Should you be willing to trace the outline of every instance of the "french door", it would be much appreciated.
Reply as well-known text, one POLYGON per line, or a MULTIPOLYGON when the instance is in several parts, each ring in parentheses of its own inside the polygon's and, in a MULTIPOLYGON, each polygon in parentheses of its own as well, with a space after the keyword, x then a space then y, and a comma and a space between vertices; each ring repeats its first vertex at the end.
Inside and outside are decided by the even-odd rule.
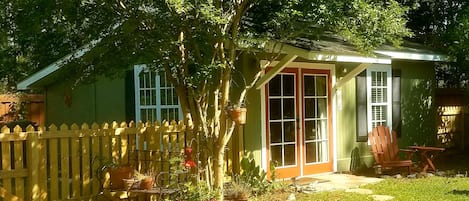
POLYGON ((268 158, 276 168, 277 177, 282 178, 286 178, 317 173, 332 171, 332 155, 330 109, 330 76, 329 71, 325 70, 286 69, 274 77, 266 86, 267 136, 267 148, 268 158))

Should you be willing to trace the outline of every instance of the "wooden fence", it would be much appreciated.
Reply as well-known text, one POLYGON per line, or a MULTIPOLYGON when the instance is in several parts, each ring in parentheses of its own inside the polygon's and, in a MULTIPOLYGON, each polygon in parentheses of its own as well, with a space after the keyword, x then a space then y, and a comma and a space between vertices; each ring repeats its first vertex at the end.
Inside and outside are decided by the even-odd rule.
POLYGON ((469 100, 466 95, 464 90, 458 89, 438 89, 436 92, 436 103, 438 115, 437 124, 437 136, 436 145, 440 147, 457 149, 460 150, 465 150, 469 145, 469 130, 467 125, 468 119, 469 109, 467 100, 469 100))
POLYGON ((13 104, 22 104, 22 106, 25 111, 21 111, 25 113, 24 118, 31 121, 35 123, 39 126, 44 126, 45 120, 45 110, 44 97, 41 95, 33 94, 16 96, 12 95, 0 94, 0 117, 4 117, 4 119, 0 119, 2 121, 8 122, 13 120, 11 116, 7 115, 10 111, 13 104))
POLYGON ((115 123, 99 125, 95 123, 91 125, 85 124, 79 126, 75 124, 70 126, 64 125, 57 127, 53 125, 47 128, 40 127, 37 131, 30 125, 24 133, 18 125, 13 131, 4 126, 0 133, 0 144, 1 168, 0 173, 1 183, 0 187, 4 188, 7 192, 24 200, 93 200, 93 196, 98 194, 102 188, 102 184, 96 171, 101 165, 102 161, 97 159, 105 158, 114 160, 121 164, 130 163, 132 150, 149 150, 160 153, 160 157, 172 155, 166 153, 179 153, 183 154, 192 133, 181 123, 174 122, 169 123, 155 124, 115 123))

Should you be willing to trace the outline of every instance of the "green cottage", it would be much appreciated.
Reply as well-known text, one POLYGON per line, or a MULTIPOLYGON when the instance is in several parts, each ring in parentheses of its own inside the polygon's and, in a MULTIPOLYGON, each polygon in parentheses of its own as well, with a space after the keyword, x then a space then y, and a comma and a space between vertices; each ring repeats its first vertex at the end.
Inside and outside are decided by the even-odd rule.
MULTIPOLYGON (((249 91, 246 102, 247 111, 247 121, 233 137, 239 141, 239 146, 244 153, 253 155, 259 165, 267 171, 274 164, 279 178, 288 178, 330 172, 345 171, 365 165, 369 168, 373 163, 373 157, 367 144, 367 134, 375 125, 385 125, 398 132, 400 146, 419 144, 433 145, 436 139, 435 75, 434 62, 448 61, 447 57, 429 50, 417 44, 405 43, 401 49, 385 46, 374 51, 374 56, 364 56, 351 46, 340 40, 330 38, 314 42, 303 39, 299 39, 283 45, 281 50, 276 50, 274 45, 267 45, 266 51, 282 51, 278 61, 271 63, 255 87, 249 91)), ((18 90, 42 89, 45 95, 46 109, 46 124, 63 124, 119 121, 154 121, 182 119, 178 99, 174 90, 162 72, 149 71, 145 64, 131 66, 122 77, 113 79, 102 77, 95 82, 72 88, 72 84, 61 79, 67 60, 85 55, 100 41, 86 46, 57 61, 19 83, 18 90)), ((233 79, 240 81, 245 77, 253 77, 257 72, 255 66, 268 61, 259 61, 248 55, 243 55, 239 64, 241 75, 233 75, 233 79)))

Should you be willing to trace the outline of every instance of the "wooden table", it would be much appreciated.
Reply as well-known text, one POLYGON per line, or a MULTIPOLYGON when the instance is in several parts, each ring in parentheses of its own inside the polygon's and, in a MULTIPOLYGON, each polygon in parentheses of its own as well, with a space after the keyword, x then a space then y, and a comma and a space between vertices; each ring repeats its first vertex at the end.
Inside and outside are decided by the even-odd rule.
POLYGON ((436 171, 435 165, 433 163, 433 158, 440 152, 444 151, 446 149, 442 148, 435 147, 419 146, 410 146, 407 148, 416 150, 420 155, 423 168, 423 172, 426 172, 428 168, 431 168, 431 170, 436 171))

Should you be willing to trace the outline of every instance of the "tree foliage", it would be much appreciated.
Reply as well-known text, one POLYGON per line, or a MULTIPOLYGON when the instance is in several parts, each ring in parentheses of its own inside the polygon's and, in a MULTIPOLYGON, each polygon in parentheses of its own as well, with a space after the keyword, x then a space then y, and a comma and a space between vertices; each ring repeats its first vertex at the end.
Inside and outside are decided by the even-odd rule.
POLYGON ((461 0, 400 0, 401 3, 411 8, 408 15, 409 21, 408 26, 416 36, 412 39, 417 42, 422 43, 434 48, 438 51, 452 56, 455 62, 442 64, 437 69, 437 78, 443 82, 443 87, 462 87, 468 84, 469 76, 469 1, 461 0))
POLYGON ((223 185, 223 160, 225 149, 235 127, 227 112, 232 107, 243 104, 246 92, 260 76, 266 66, 258 66, 259 73, 250 78, 245 78, 250 82, 245 86, 240 86, 242 93, 233 95, 232 79, 233 72, 237 69, 240 57, 244 52, 256 56, 263 48, 267 42, 288 42, 302 36, 314 40, 325 34, 339 35, 365 53, 387 42, 399 45, 404 37, 411 36, 410 31, 405 27, 406 21, 404 17, 407 10, 393 0, 384 1, 378 0, 158 0, 104 0, 60 1, 46 0, 36 1, 13 0, 8 2, 2 1, 0 6, 8 8, 1 13, 2 53, 8 55, 2 65, 10 65, 18 70, 20 65, 25 67, 24 72, 30 72, 41 68, 55 60, 96 38, 102 38, 101 42, 86 55, 69 61, 64 71, 70 79, 81 81, 91 80, 97 75, 119 75, 133 64, 142 63, 150 64, 154 70, 164 70, 177 91, 185 119, 194 122, 194 129, 206 145, 206 159, 213 161, 214 186, 221 189, 223 185), (236 97, 238 101, 233 101, 232 97, 236 97))

